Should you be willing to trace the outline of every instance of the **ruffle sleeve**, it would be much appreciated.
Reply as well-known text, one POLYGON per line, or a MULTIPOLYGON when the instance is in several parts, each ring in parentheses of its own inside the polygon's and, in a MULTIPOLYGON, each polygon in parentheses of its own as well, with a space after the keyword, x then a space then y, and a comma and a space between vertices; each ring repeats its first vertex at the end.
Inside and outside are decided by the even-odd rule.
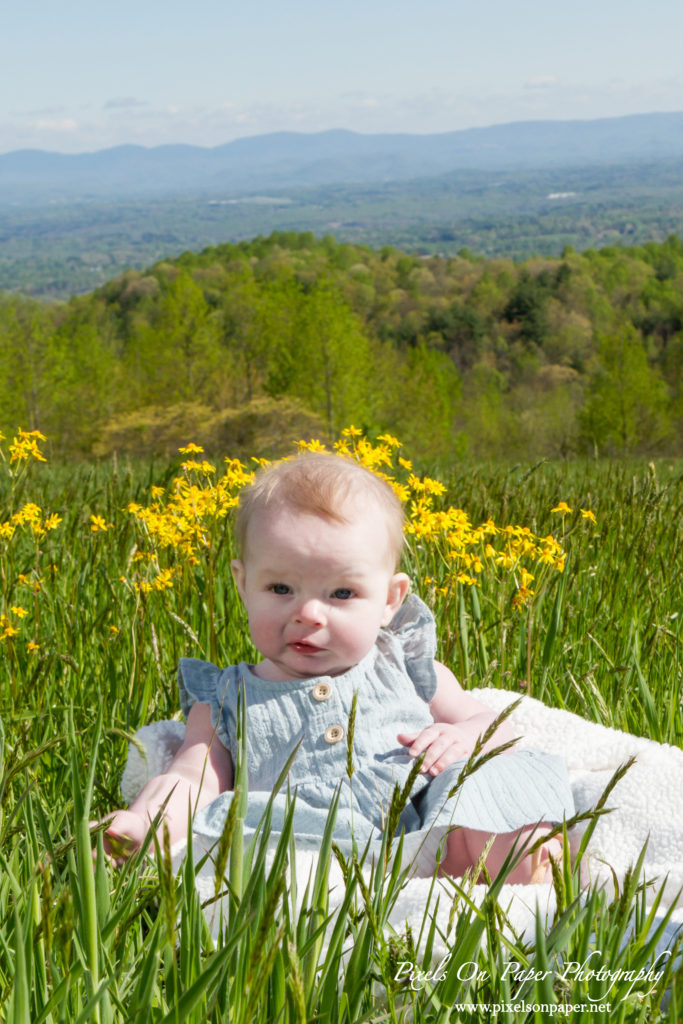
POLYGON ((415 595, 409 594, 389 625, 381 633, 377 643, 382 647, 383 641, 391 646, 397 645, 401 652, 403 666, 414 685, 419 696, 428 703, 434 698, 437 686, 437 680, 434 664, 436 653, 436 629, 433 615, 425 603, 415 595))
POLYGON ((211 663, 191 658, 183 658, 179 660, 178 673, 178 685, 181 707, 186 720, 193 703, 199 703, 210 705, 212 722, 221 743, 230 751, 231 746, 223 712, 227 701, 227 691, 230 681, 230 674, 228 670, 223 670, 211 663))

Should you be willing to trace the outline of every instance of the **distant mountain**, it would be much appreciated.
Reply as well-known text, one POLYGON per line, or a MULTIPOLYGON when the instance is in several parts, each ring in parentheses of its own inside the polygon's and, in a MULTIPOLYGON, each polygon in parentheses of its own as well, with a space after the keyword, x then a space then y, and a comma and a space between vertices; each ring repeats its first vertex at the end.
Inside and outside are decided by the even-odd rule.
POLYGON ((647 114, 589 121, 545 121, 523 122, 430 135, 389 134, 365 135, 339 129, 311 134, 283 132, 244 138, 211 149, 184 145, 168 145, 151 148, 128 145, 85 154, 67 155, 30 149, 0 155, 0 204, 58 201, 199 194, 219 196, 269 189, 338 184, 390 182, 437 176, 455 170, 504 170, 650 162, 683 157, 683 112, 647 114))

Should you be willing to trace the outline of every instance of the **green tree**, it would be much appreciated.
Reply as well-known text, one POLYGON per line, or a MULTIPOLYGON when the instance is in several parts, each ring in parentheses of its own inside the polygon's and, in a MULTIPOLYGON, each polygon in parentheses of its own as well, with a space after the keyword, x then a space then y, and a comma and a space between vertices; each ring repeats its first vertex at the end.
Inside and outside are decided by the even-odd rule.
POLYGON ((265 370, 265 357, 267 349, 267 336, 262 319, 262 304, 263 288, 259 288, 249 267, 240 267, 240 272, 231 277, 229 289, 224 293, 221 311, 224 349, 230 354, 231 370, 228 389, 231 405, 238 405, 245 401, 251 401, 257 389, 262 383, 265 370))
POLYGON ((461 449, 463 440, 456 428, 456 420, 461 408, 461 381, 452 359, 444 353, 420 343, 403 354, 385 350, 375 375, 377 392, 381 395, 379 409, 380 423, 399 437, 406 447, 427 457, 436 458, 452 456, 461 449))
POLYGON ((545 271, 533 277, 525 267, 520 273, 519 280, 503 312, 504 320, 518 325, 519 336, 527 343, 531 343, 542 347, 547 336, 549 328, 547 313, 547 305, 551 283, 550 279, 545 271))
POLYGON ((476 362, 480 354, 486 331, 484 320, 473 306, 455 302, 445 310, 431 309, 426 324, 426 330, 440 336, 443 340, 443 344, 462 373, 476 362))
POLYGON ((170 403, 176 401, 200 400, 209 398, 214 390, 214 377, 221 362, 220 330, 218 320, 204 298, 202 290, 187 272, 181 272, 172 281, 156 307, 152 321, 138 322, 133 330, 125 361, 125 374, 138 404, 170 403))
POLYGON ((266 388, 273 396, 285 393, 300 398, 308 408, 324 417, 330 438, 335 437, 344 426, 353 421, 366 423, 373 418, 373 391, 371 379, 372 349, 361 323, 328 281, 321 280, 306 294, 301 293, 292 333, 283 333, 272 347, 269 376, 266 388))
POLYGON ((299 394, 293 383, 296 367, 301 311, 304 295, 302 288, 294 278, 289 275, 259 283, 254 295, 250 323, 241 331, 239 352, 247 398, 251 397, 257 387, 274 397, 287 393, 299 394))
POLYGON ((500 457, 515 440, 505 398, 505 378, 490 362, 480 361, 471 369, 464 382, 464 398, 460 424, 466 437, 469 451, 474 455, 480 457, 500 457))
POLYGON ((597 359, 589 379, 585 404, 579 415, 582 439, 596 453, 650 451, 655 450, 670 437, 672 429, 669 413, 669 398, 666 386, 659 374, 649 366, 645 349, 637 332, 628 326, 617 332, 602 336, 599 341, 597 359))
POLYGON ((49 405, 51 390, 46 374, 46 363, 52 334, 54 330, 51 313, 48 307, 34 300, 14 295, 0 296, 0 391, 1 421, 6 429, 15 429, 20 426, 26 429, 43 429, 46 410, 49 405))
POLYGON ((43 428, 60 450, 81 454, 89 453, 99 427, 112 412, 116 398, 119 374, 119 368, 113 339, 103 332, 103 326, 94 315, 94 310, 78 306, 51 338, 45 365, 45 379, 50 389, 50 402, 43 417, 43 428))

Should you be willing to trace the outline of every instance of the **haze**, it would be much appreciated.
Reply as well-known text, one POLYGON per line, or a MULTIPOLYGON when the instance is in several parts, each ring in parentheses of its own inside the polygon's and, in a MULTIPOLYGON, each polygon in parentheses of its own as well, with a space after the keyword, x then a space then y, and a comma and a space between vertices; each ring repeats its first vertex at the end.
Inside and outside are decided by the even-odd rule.
POLYGON ((26 0, 4 13, 0 49, 0 153, 31 147, 73 154, 131 142, 149 146, 178 142, 211 147, 241 137, 282 130, 310 132, 339 127, 361 132, 441 132, 513 121, 610 117, 634 113, 683 110, 680 40, 683 36, 683 5, 672 0, 577 0, 572 5, 488 0, 476 5, 458 0, 391 0, 349 0, 343 5, 300 0, 293 6, 274 0, 254 0, 248 5, 229 0, 199 0, 195 3, 120 0, 113 6, 67 0, 65 5, 26 0))

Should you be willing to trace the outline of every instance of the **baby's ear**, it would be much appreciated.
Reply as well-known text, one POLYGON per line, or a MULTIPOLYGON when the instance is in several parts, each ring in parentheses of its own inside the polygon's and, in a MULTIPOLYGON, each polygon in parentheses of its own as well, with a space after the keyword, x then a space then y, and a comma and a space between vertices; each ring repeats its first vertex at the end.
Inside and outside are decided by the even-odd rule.
POLYGON ((386 609, 381 623, 384 627, 389 624, 402 604, 410 588, 410 579, 406 573, 396 573, 390 579, 389 584, 386 609))
POLYGON ((231 567, 233 575, 240 596, 244 601, 245 566, 241 559, 234 559, 231 563, 231 567))

